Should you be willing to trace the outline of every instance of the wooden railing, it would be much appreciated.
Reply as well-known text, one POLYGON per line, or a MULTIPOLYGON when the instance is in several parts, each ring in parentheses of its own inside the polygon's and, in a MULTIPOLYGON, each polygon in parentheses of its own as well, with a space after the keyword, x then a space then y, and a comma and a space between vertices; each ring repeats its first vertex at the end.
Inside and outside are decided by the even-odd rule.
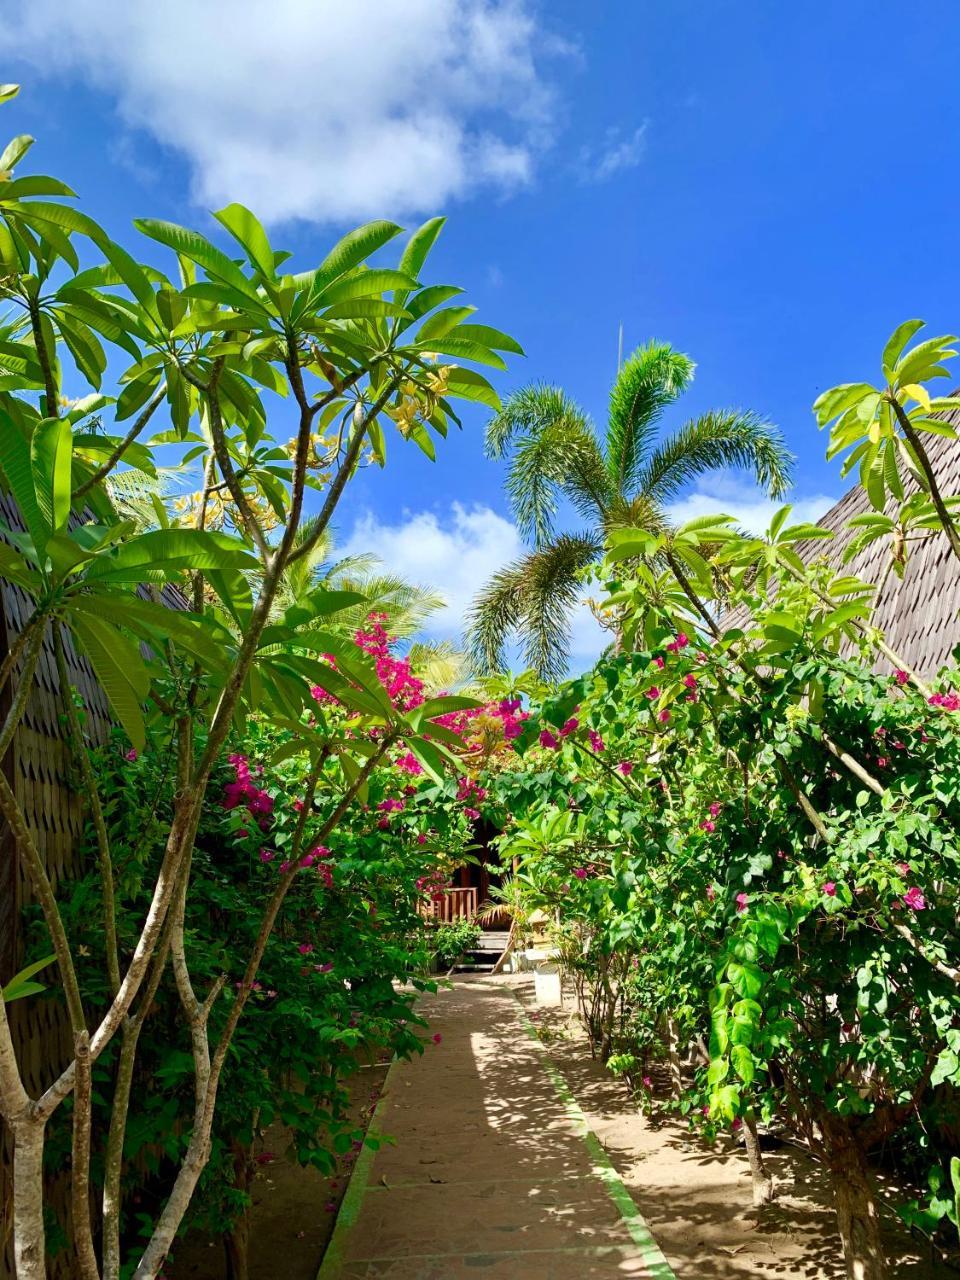
POLYGON ((426 903, 423 909, 426 916, 438 923, 450 923, 463 919, 471 919, 475 916, 478 906, 478 892, 475 887, 447 889, 426 903))

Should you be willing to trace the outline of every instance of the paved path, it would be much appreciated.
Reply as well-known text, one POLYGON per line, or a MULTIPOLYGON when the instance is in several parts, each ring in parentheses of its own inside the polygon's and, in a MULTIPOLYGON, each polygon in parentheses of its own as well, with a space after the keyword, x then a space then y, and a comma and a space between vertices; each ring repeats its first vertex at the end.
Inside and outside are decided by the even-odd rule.
POLYGON ((666 1280, 674 1277, 624 1187, 509 988, 496 980, 463 980, 451 990, 423 999, 423 1013, 443 1039, 416 1062, 394 1064, 372 1129, 394 1137, 397 1143, 361 1155, 318 1280, 581 1280, 649 1277, 666 1280))

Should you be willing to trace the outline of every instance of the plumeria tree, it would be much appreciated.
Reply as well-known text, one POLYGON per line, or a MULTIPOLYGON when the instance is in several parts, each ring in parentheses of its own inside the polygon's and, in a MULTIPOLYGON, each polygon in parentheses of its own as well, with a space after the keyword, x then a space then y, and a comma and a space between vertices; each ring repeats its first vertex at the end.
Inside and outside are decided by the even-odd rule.
POLYGON ((98 868, 106 990, 98 999, 83 989, 78 958, 39 846, 8 783, 0 776, 0 804, 23 872, 41 909, 70 1026, 73 1054, 39 1097, 30 1096, 21 1075, 4 1003, 0 999, 0 1111, 15 1140, 13 1235, 21 1280, 45 1275, 43 1152, 48 1124, 67 1098, 72 1098, 72 1225, 77 1277, 119 1276, 120 1165, 126 1105, 142 1027, 160 983, 172 971, 192 1056, 195 1098, 188 1140, 168 1197, 134 1266, 140 1280, 158 1275, 209 1159, 222 1076, 285 901, 312 850, 326 845, 378 766, 401 741, 428 774, 439 780, 453 760, 428 723, 461 704, 400 701, 378 679, 376 658, 324 630, 325 620, 358 600, 320 584, 276 613, 280 584, 324 536, 347 484, 365 459, 383 467, 394 440, 433 456, 436 444, 457 421, 456 397, 497 406, 496 393, 471 363, 503 367, 500 351, 517 345, 494 329, 469 323, 470 308, 446 305, 460 289, 419 279, 443 222, 433 218, 410 237, 394 267, 369 262, 402 231, 393 222, 372 222, 343 237, 320 263, 295 272, 251 212, 237 204, 216 213, 230 252, 196 231, 150 218, 136 221, 139 234, 168 255, 171 274, 142 264, 72 203, 74 193, 53 178, 12 176, 32 141, 19 137, 0 159, 0 285, 9 307, 0 349, 0 463, 23 524, 2 530, 1 573, 28 593, 34 608, 0 667, 13 692, 0 740, 5 751, 21 722, 42 650, 51 648, 60 670, 65 717, 83 781, 98 868), (285 860, 234 971, 200 983, 185 926, 196 876, 195 843, 211 784, 240 725, 253 713, 287 726, 289 751, 307 762, 285 860), (88 659, 135 751, 159 730, 173 764, 174 787, 159 858, 143 891, 136 931, 120 935, 117 866, 86 729, 67 684, 66 652, 73 645, 88 659), (201 478, 189 511, 155 501, 155 527, 139 531, 111 502, 108 478, 132 470, 152 475, 158 447, 175 447, 201 478), (103 1186, 91 1186, 92 1074, 117 1037, 120 1043, 103 1186), (290 443, 276 441, 267 422, 273 396, 289 400, 296 431, 290 443), (309 688, 323 688, 348 714, 345 722, 320 712, 309 688), (90 1204, 97 1193, 102 1201, 102 1249, 96 1248, 90 1204), (158 595, 165 584, 178 590, 182 609, 165 608, 158 595), (314 519, 308 538, 298 536, 310 506, 314 519))

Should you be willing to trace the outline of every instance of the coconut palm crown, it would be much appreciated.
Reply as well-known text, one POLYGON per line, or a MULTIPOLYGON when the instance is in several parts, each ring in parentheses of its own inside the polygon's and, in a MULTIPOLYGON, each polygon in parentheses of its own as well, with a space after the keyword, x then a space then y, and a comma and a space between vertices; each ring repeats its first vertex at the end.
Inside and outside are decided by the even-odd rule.
POLYGON ((512 394, 486 428, 486 451, 493 458, 509 457, 506 487, 520 534, 532 546, 528 554, 494 574, 474 601, 468 621, 468 640, 475 666, 482 671, 502 670, 504 649, 511 634, 519 636, 525 661, 544 679, 560 679, 566 673, 571 615, 582 594, 582 571, 601 556, 606 531, 621 526, 662 527, 667 524, 667 507, 691 481, 711 470, 734 467, 752 472, 758 484, 775 498, 789 486, 792 459, 778 430, 754 411, 735 409, 710 411, 685 423, 674 433, 660 438, 657 426, 663 413, 690 384, 696 365, 666 343, 652 341, 634 352, 620 369, 611 391, 607 425, 602 438, 587 415, 560 389, 537 383, 512 394), (578 532, 557 532, 554 525, 560 501, 566 499, 585 523, 578 532))

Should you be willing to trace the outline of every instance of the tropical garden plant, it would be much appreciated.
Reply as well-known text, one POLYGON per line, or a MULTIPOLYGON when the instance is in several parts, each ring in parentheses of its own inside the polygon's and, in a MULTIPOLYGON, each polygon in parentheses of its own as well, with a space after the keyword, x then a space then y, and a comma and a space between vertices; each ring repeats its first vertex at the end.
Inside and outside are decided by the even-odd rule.
POLYGON ((625 360, 612 387, 607 422, 601 436, 588 417, 560 388, 530 385, 509 396, 487 427, 486 446, 491 458, 510 457, 506 486, 520 534, 532 545, 528 555, 497 572, 479 594, 472 609, 469 636, 474 660, 480 670, 497 670, 502 666, 504 647, 512 632, 519 633, 525 662, 543 678, 562 678, 567 669, 570 617, 583 592, 583 571, 601 556, 607 533, 618 526, 659 527, 668 523, 667 508, 691 481, 718 468, 738 467, 750 471, 770 496, 781 496, 789 482, 791 458, 778 431, 753 410, 719 410, 701 414, 665 437, 657 436, 661 417, 691 384, 695 363, 665 343, 651 342, 625 360), (568 503, 585 525, 576 532, 558 532, 554 523, 561 501, 568 503))
MULTIPOLYGON (((74 192, 52 177, 13 177, 32 140, 21 136, 0 156, 0 283, 9 309, 0 346, 0 461, 23 526, 3 528, 0 573, 28 594, 33 609, 0 669, 13 691, 0 739, 3 754, 21 723, 42 650, 50 645, 59 668, 65 717, 87 801, 99 890, 104 976, 92 991, 41 851, 8 781, 0 775, 0 805, 20 864, 42 914, 71 1031, 73 1054, 40 1096, 31 1096, 21 1075, 4 1002, 0 1000, 0 1110, 14 1140, 13 1234, 19 1278, 46 1275, 43 1158, 48 1125, 71 1098, 72 1245, 82 1280, 120 1276, 123 1147, 131 1081, 143 1028, 161 983, 172 972, 194 1079, 189 1134, 164 1201, 132 1266, 138 1280, 157 1277, 210 1159, 221 1085, 288 895, 354 806, 363 802, 375 770, 399 745, 437 785, 456 762, 436 720, 471 702, 413 696, 409 672, 376 641, 364 649, 325 630, 328 619, 358 603, 357 593, 314 586, 277 613, 280 585, 324 537, 347 483, 364 460, 385 466, 389 442, 415 446, 429 456, 457 419, 455 398, 499 404, 487 379, 462 362, 504 367, 498 350, 518 350, 511 338, 469 320, 471 308, 445 306, 460 289, 419 280, 443 220, 433 218, 410 237, 395 267, 368 263, 402 230, 392 222, 372 222, 343 237, 321 263, 295 273, 250 210, 234 204, 215 215, 232 248, 227 253, 199 232, 153 219, 136 220, 141 237, 169 253, 172 275, 143 264, 72 203, 74 192), (199 966, 188 930, 198 882, 209 868, 195 845, 215 778, 239 745, 251 716, 265 717, 283 737, 282 752, 303 762, 296 822, 286 831, 286 857, 224 972, 199 966), (88 660, 134 752, 160 740, 171 766, 172 790, 162 834, 133 896, 133 928, 86 728, 68 688, 66 655, 73 646, 88 660), (156 471, 156 450, 172 445, 201 477, 194 505, 183 513, 157 498, 154 527, 145 530, 118 514, 107 483, 112 474, 156 471), (93 1079, 109 1047, 119 1044, 108 1135, 93 1133, 93 1079), (291 401, 296 434, 284 445, 271 436, 264 391, 291 401), (98 1250, 91 1204, 101 1201, 102 1233, 98 1250), (333 712, 311 694, 313 687, 332 699, 333 712), (168 608, 173 587, 183 608, 168 608)), ((273 812, 250 771, 234 780, 253 821, 270 823, 273 812)))
MULTIPOLYGON (((602 579, 620 637, 618 650, 535 706, 516 741, 523 765, 500 775, 495 792, 518 820, 506 826, 501 843, 528 895, 556 919, 555 937, 597 1052, 645 1094, 653 1083, 642 1075, 649 1054, 666 1058, 679 1109, 710 1137, 723 1127, 744 1130, 758 1203, 775 1194, 755 1141, 758 1120, 784 1125, 822 1159, 830 1180, 850 1280, 877 1280, 887 1274, 874 1160, 893 1158, 916 1195, 894 1207, 937 1248, 950 1244, 943 1224, 956 1225, 960 999, 957 844, 960 680, 956 667, 923 679, 871 623, 873 585, 818 560, 815 547, 830 531, 791 523, 784 507, 764 537, 745 536, 722 514, 672 529, 657 521, 608 530, 602 579), (683 1078, 679 1052, 687 1048, 694 1068, 683 1078)), ((916 324, 894 336, 884 364, 930 374, 928 352, 949 356, 949 340, 938 339, 903 352, 916 324)), ((938 416, 910 428, 956 435, 944 414, 960 406, 950 398, 930 404, 938 416)), ((950 531, 932 502, 925 518, 950 550, 950 531)), ((927 390, 913 383, 902 394, 925 406, 927 390)))

